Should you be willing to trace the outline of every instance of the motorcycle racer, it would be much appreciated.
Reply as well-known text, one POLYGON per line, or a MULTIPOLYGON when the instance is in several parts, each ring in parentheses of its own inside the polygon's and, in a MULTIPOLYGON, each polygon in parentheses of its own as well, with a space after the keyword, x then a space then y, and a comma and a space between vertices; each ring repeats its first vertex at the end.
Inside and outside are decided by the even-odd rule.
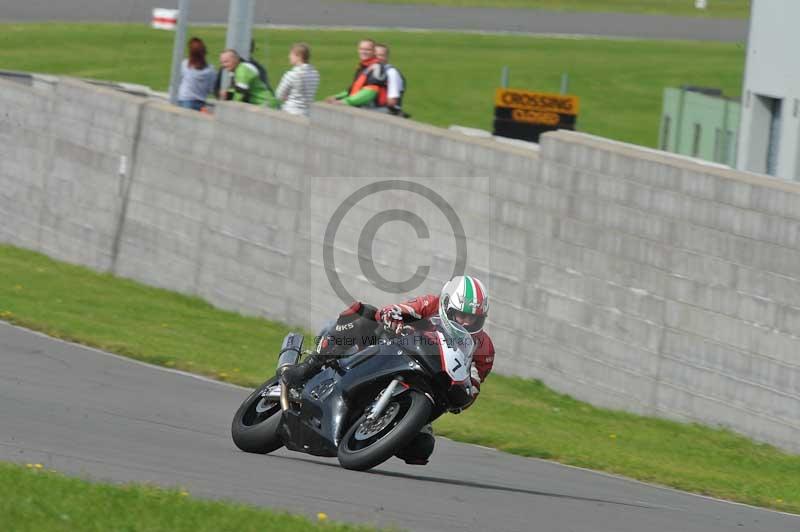
POLYGON ((495 350, 490 337, 483 329, 484 323, 488 313, 488 295, 482 282, 471 276, 457 276, 445 285, 440 295, 424 295, 403 303, 383 307, 376 313, 376 319, 382 322, 387 329, 399 332, 405 324, 438 315, 444 320, 460 324, 471 334, 476 346, 473 356, 473 365, 471 369, 471 377, 473 388, 473 402, 480 390, 480 385, 490 373, 493 366, 495 350))
MULTIPOLYGON (((355 302, 341 313, 332 329, 320 338, 316 352, 300 364, 283 369, 279 375, 283 386, 298 387, 319 371, 324 364, 340 356, 355 346, 361 349, 360 341, 373 333, 378 321, 388 330, 399 334, 405 325, 439 315, 442 322, 458 324, 469 332, 475 344, 472 365, 470 369, 472 400, 464 408, 471 406, 479 394, 481 384, 491 372, 495 351, 490 336, 482 329, 488 313, 488 294, 482 282, 471 276, 456 276, 445 284, 440 294, 423 295, 402 303, 389 305, 379 309, 360 302, 355 302)), ((433 451, 435 439, 430 425, 426 425, 420 432, 397 456, 412 465, 425 465, 433 451)))

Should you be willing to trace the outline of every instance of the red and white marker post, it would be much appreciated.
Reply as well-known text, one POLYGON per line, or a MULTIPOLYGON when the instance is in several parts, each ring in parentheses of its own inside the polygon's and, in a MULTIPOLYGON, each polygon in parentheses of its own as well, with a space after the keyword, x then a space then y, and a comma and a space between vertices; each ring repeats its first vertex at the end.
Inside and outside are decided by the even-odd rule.
POLYGON ((160 8, 153 8, 151 25, 153 29, 171 30, 175 30, 178 21, 179 11, 180 10, 160 8))

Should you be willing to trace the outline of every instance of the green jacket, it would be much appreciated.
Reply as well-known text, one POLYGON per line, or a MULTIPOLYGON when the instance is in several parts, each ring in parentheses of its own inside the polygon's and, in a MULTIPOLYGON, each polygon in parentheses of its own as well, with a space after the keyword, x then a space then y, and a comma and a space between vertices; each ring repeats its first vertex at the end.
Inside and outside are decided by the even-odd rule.
POLYGON ((264 105, 269 96, 267 88, 264 82, 260 78, 258 69, 252 64, 243 60, 236 68, 233 74, 231 89, 233 92, 233 96, 232 100, 242 102, 258 105, 264 105))

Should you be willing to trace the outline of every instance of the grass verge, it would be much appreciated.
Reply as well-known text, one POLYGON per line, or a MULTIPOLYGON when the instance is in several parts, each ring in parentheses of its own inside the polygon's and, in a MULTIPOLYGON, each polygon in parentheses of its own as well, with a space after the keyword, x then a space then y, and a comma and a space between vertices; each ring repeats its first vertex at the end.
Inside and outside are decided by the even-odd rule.
MULTIPOLYGON (((657 144, 664 88, 686 84, 721 88, 729 96, 740 94, 745 52, 744 44, 586 39, 566 39, 426 32, 287 30, 256 30, 257 58, 267 64, 273 85, 287 69, 287 51, 291 42, 306 41, 312 45, 312 61, 323 76, 318 99, 340 91, 349 85, 356 61, 356 40, 366 35, 392 45, 392 61, 402 69, 408 82, 405 106, 416 120, 444 127, 454 124, 492 130, 494 91, 499 85, 503 66, 509 66, 511 87, 558 93, 563 72, 569 73, 569 92, 581 97, 581 111, 577 124, 578 130, 621 141, 653 147, 657 144)), ((28 71, 139 83, 164 91, 168 83, 174 33, 132 24, 0 24, 0 69, 28 71)), ((189 33, 204 38, 210 51, 209 61, 218 64, 218 52, 224 47, 223 27, 194 27, 189 33)))
POLYGON ((693 0, 676 1, 672 0, 365 0, 369 3, 384 4, 416 4, 452 7, 471 7, 516 8, 558 11, 582 11, 616 13, 626 13, 717 18, 749 18, 750 0, 709 0, 707 8, 702 10, 695 8, 693 0))
POLYGON ((16 532, 124 531, 173 532, 215 532, 225 530, 235 530, 239 532, 260 532, 266 530, 293 532, 319 531, 354 532, 365 532, 377 529, 328 522, 323 514, 319 515, 321 522, 315 523, 306 518, 239 504, 192 499, 184 489, 169 490, 145 485, 113 485, 93 483, 42 469, 40 464, 28 464, 28 468, 0 462, 0 511, 4 529, 16 532))
MULTIPOLYGON (((437 432, 457 440, 493 447, 518 455, 543 458, 604 471, 726 499, 800 513, 800 456, 786 454, 768 445, 755 443, 730 431, 639 416, 597 408, 552 391, 539 382, 493 375, 486 381, 478 404, 460 416, 445 416, 436 423, 437 432)), ((251 387, 263 381, 274 367, 278 345, 288 327, 216 309, 198 299, 183 296, 51 260, 42 255, 8 246, 0 246, 0 319, 65 338, 159 364, 186 369, 251 387)))

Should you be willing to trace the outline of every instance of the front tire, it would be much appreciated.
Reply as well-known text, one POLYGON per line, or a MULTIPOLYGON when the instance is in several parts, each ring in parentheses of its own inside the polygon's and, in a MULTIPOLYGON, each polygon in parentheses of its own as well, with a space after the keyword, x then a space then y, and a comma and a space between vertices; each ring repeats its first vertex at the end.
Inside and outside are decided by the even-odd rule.
POLYGON ((432 410, 431 403, 423 393, 412 389, 392 399, 386 407, 381 418, 371 423, 367 422, 367 412, 363 413, 348 429, 339 444, 337 456, 340 463, 346 469, 364 471, 383 463, 408 444, 428 421, 432 410))
POLYGON ((233 419, 231 429, 233 441, 239 449, 246 452, 260 454, 266 454, 281 448, 284 444, 278 433, 278 429, 282 418, 282 413, 279 397, 262 397, 263 391, 279 386, 277 378, 272 378, 255 390, 240 406, 233 419))

